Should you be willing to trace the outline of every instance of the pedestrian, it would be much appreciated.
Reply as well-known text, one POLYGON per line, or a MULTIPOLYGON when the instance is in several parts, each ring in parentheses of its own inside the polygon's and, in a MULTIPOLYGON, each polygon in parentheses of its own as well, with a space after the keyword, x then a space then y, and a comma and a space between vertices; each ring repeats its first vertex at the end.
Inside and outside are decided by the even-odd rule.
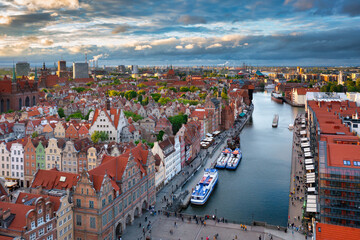
POLYGON ((147 217, 145 217, 145 222, 147 222, 147 217))
POLYGON ((261 240, 262 239, 260 234, 259 236, 259 240, 261 240))
POLYGON ((175 229, 177 225, 176 224, 176 220, 174 223, 174 224, 175 229))
POLYGON ((141 228, 141 223, 139 223, 139 228, 141 228))

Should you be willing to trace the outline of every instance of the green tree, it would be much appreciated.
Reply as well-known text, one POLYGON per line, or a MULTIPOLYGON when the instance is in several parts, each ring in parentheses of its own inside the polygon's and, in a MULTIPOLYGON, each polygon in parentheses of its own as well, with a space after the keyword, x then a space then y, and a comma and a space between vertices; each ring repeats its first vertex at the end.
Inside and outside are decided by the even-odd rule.
POLYGON ((142 95, 138 95, 138 102, 142 103, 143 98, 142 95))
POLYGON ((200 93, 199 96, 201 99, 205 99, 207 95, 207 93, 200 93))
POLYGON ((128 100, 130 100, 136 97, 137 97, 137 93, 133 90, 129 90, 125 92, 125 98, 128 100))
POLYGON ((94 110, 90 109, 84 119, 87 120, 89 120, 89 117, 90 113, 94 110))
POLYGON ((159 93, 154 93, 152 94, 151 95, 151 96, 155 102, 158 102, 159 98, 160 100, 161 94, 159 93))
POLYGON ((172 92, 177 92, 177 89, 175 87, 171 87, 168 89, 174 91, 172 92))
POLYGON ((186 124, 188 119, 188 116, 186 114, 180 113, 180 114, 168 118, 172 125, 173 134, 175 135, 179 130, 181 128, 182 124, 186 124))
POLYGON ((32 133, 32 138, 34 138, 38 137, 38 131, 37 133, 36 131, 32 133))
POLYGON ((189 90, 192 92, 195 92, 199 90, 200 89, 194 86, 191 86, 189 90))
POLYGON ((101 141, 107 141, 109 138, 109 134, 107 132, 101 131, 99 136, 101 141))
POLYGON ((59 108, 58 110, 58 114, 60 118, 66 117, 65 116, 65 114, 63 108, 59 108))
POLYGON ((163 136, 165 132, 162 130, 161 129, 157 135, 157 140, 158 142, 163 140, 163 136))
POLYGON ((81 112, 79 111, 76 112, 70 115, 66 118, 66 121, 69 121, 71 119, 84 119, 84 117, 83 117, 81 112))
POLYGON ((136 93, 139 95, 145 95, 146 94, 145 90, 140 90, 136 93))
POLYGON ((139 120, 143 119, 143 117, 139 115, 134 113, 135 112, 128 111, 124 111, 124 113, 125 117, 129 118, 130 116, 133 120, 133 121, 137 122, 139 120))
POLYGON ((143 88, 147 86, 146 85, 142 83, 141 83, 137 85, 139 88, 143 88))
POLYGON ((226 88, 223 88, 221 94, 221 98, 227 100, 228 98, 227 92, 226 88))
POLYGON ((149 98, 147 97, 142 101, 142 105, 146 106, 149 102, 149 98))
POLYGON ((188 92, 190 89, 187 87, 180 87, 180 92, 188 92))
POLYGON ((94 143, 98 143, 100 139, 100 135, 99 131, 94 131, 92 135, 91 134, 91 139, 94 143))
POLYGON ((168 97, 165 98, 161 97, 158 101, 160 104, 165 105, 172 100, 168 97))

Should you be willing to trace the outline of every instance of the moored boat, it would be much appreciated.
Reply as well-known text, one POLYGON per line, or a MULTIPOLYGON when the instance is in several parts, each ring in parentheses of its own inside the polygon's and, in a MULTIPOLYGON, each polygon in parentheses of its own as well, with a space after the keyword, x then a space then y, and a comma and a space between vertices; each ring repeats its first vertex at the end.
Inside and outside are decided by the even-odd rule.
POLYGON ((227 164, 226 169, 230 169, 232 170, 236 169, 240 162, 242 158, 242 153, 240 149, 238 148, 236 148, 232 153, 230 158, 227 164))
POLYGON ((218 180, 218 171, 215 169, 205 169, 204 175, 200 181, 196 186, 192 193, 190 202, 197 205, 201 205, 205 204, 214 188, 218 180))
POLYGON ((231 149, 227 148, 223 150, 218 159, 215 167, 218 168, 225 168, 229 159, 231 155, 231 149))
POLYGON ((271 94, 271 99, 276 102, 279 103, 283 104, 281 103, 283 103, 283 98, 282 94, 278 93, 273 91, 271 94))
POLYGON ((289 130, 293 130, 294 129, 294 125, 293 124, 289 124, 288 128, 289 130))

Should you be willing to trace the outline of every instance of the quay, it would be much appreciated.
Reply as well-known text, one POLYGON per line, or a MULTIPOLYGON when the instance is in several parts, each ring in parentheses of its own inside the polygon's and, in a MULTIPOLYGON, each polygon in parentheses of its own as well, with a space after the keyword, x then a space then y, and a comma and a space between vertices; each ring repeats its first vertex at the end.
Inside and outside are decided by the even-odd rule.
POLYGON ((301 232, 305 234, 306 230, 303 226, 303 217, 305 194, 306 190, 305 183, 304 155, 301 148, 300 139, 300 131, 302 131, 302 124, 299 120, 302 118, 305 118, 304 114, 298 114, 294 122, 293 141, 292 151, 291 166, 290 180, 289 199, 288 222, 288 226, 296 231, 301 232))

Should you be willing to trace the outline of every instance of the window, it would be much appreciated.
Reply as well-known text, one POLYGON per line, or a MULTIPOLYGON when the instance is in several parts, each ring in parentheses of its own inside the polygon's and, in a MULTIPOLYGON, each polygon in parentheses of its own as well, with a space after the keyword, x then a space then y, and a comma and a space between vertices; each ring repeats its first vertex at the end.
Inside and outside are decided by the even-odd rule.
POLYGON ((49 235, 47 238, 47 240, 53 240, 53 235, 49 235))
POLYGON ((102 201, 102 206, 103 208, 106 204, 106 200, 104 198, 102 201))
POLYGON ((89 201, 89 208, 94 208, 94 202, 93 201, 89 201))
POLYGON ((90 228, 96 229, 94 228, 96 228, 95 217, 90 217, 90 228))
POLYGON ((46 221, 49 221, 50 219, 50 215, 48 214, 46 214, 46 221))
POLYGON ((32 221, 31 224, 31 229, 33 229, 37 226, 35 226, 35 221, 32 221))
POLYGON ((40 225, 44 223, 44 221, 43 217, 39 217, 41 218, 38 218, 37 223, 37 225, 40 225))
POLYGON ((42 228, 40 229, 38 235, 39 233, 39 236, 43 235, 45 231, 44 228, 42 228))
POLYGON ((109 195, 108 198, 108 202, 111 203, 112 201, 112 195, 109 195))
POLYGON ((76 203, 77 207, 81 207, 81 200, 80 199, 76 199, 76 203))
POLYGON ((59 226, 62 226, 63 225, 63 221, 61 219, 59 222, 59 226))
POLYGON ((351 165, 351 162, 348 160, 343 160, 344 165, 349 166, 351 165))
POLYGON ((102 224, 104 227, 107 223, 107 215, 105 212, 102 217, 102 224))
POLYGON ((35 240, 36 238, 36 233, 32 233, 30 236, 30 240, 35 240))
POLYGON ((48 233, 51 229, 52 231, 52 224, 49 224, 47 227, 47 228, 48 233))
POLYGON ((81 215, 76 215, 76 222, 77 226, 81 226, 82 224, 82 222, 81 215))
POLYGON ((38 210, 38 214, 41 214, 42 213, 42 209, 41 208, 38 210))

